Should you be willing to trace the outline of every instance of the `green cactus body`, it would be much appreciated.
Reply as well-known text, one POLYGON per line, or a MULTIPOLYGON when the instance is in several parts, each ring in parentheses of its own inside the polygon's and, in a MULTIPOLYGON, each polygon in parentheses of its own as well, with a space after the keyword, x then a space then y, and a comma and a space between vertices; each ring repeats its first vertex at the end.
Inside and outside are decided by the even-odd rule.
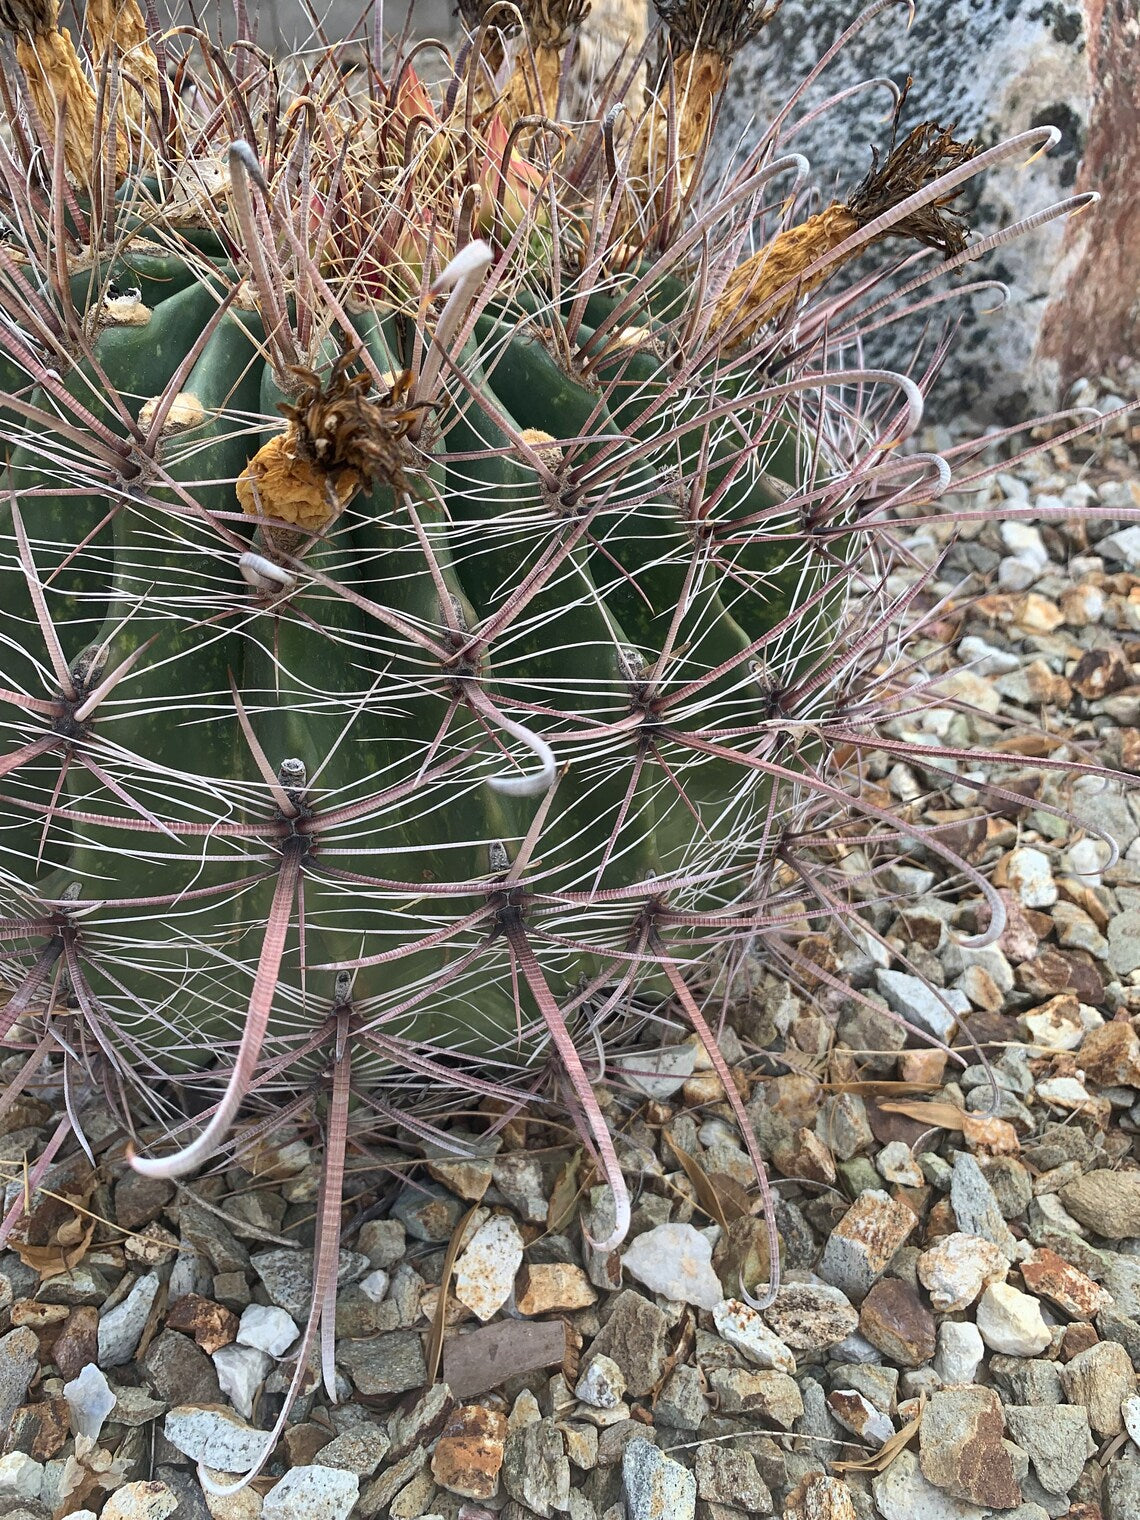
MULTIPOLYGON (((615 1245, 629 1221, 628 1192, 595 1087, 607 1063, 606 1028, 684 1023, 704 1044, 762 1181, 763 1170, 741 1100, 701 1009, 802 883, 789 849, 805 816, 826 836, 847 792, 834 749, 864 744, 856 691, 887 637, 885 557, 864 553, 883 501, 924 500, 925 482, 903 488, 891 449, 918 426, 923 393, 911 379, 865 368, 844 302, 816 307, 842 257, 891 235, 954 254, 965 234, 948 208, 977 150, 927 122, 891 149, 856 195, 797 220, 807 162, 784 151, 784 123, 721 188, 693 183, 732 54, 771 11, 662 5, 668 61, 645 103, 607 97, 572 130, 531 114, 530 58, 541 57, 543 102, 583 7, 554 7, 540 45, 482 26, 446 85, 428 89, 403 53, 382 76, 380 38, 355 76, 331 53, 276 68, 245 36, 237 76, 213 57, 198 78, 176 32, 153 50, 135 0, 87 18, 98 57, 79 58, 45 0, 28 0, 0 22, 31 112, 0 124, 0 659, 0 976, 14 996, 0 1014, 38 1061, 46 1047, 93 1076, 110 1065, 153 1114, 176 1112, 153 1078, 179 1078, 205 1125, 177 1154, 135 1160, 150 1175, 182 1176, 217 1152, 248 1098, 265 1110, 317 1094, 332 1157, 314 1277, 319 1305, 331 1303, 340 1176, 353 1101, 413 1127, 453 1102, 562 1101, 615 1197, 615 1245), (129 51, 132 87, 102 99, 93 81, 116 80, 129 51), (186 96, 159 87, 164 57, 175 62, 186 96)), ((1038 128, 985 160, 1043 144, 1038 128)))
MULTIPOLYGON (((49 896, 67 878, 104 903, 84 920, 92 944, 129 946, 130 976, 92 956, 91 990, 142 1048, 165 1048, 176 1067, 206 1060, 241 1024, 252 949, 272 891, 271 871, 281 849, 300 851, 305 924, 287 937, 270 1039, 300 1042, 330 1003, 331 966, 399 949, 417 912, 434 924, 472 914, 486 897, 498 844, 514 858, 540 806, 547 814, 525 872, 553 932, 542 962, 554 996, 565 999, 631 939, 638 899, 607 905, 596 929, 579 907, 560 911, 557 899, 695 873, 706 878, 685 893, 694 906, 731 900, 731 837, 740 828, 740 769, 710 756, 695 763, 662 724, 631 722, 640 672, 656 671, 661 691, 704 680, 702 701, 746 724, 762 698, 745 665, 749 644, 786 603, 805 556, 787 543, 793 563, 770 606, 750 605, 747 626, 724 604, 713 564, 694 573, 677 472, 699 445, 700 404, 675 409, 693 432, 661 451, 665 475, 654 490, 655 458, 643 457, 602 503, 581 508, 546 501, 534 470, 511 441, 526 426, 572 442, 585 427, 603 439, 623 436, 602 392, 565 374, 537 338, 485 317, 459 362, 489 410, 458 390, 430 416, 415 497, 404 502, 385 483, 358 497, 305 552, 293 595, 258 601, 237 576, 238 552, 251 535, 238 513, 233 483, 274 424, 280 390, 258 318, 232 306, 217 320, 221 281, 168 259, 146 290, 169 285, 145 326, 103 328, 94 353, 136 419, 147 396, 160 394, 207 323, 215 325, 179 390, 201 407, 201 419, 164 440, 153 480, 120 496, 112 523, 84 559, 82 587, 52 589, 51 607, 69 657, 99 645, 108 670, 147 647, 80 739, 120 781, 117 795, 72 762, 65 794, 77 819, 56 819, 40 879, 49 896), (357 808, 354 817, 298 843, 279 830, 226 835, 224 823, 255 818, 259 771, 239 728, 232 687, 271 766, 299 758, 313 787, 307 808, 357 808), (562 770, 553 800, 498 795, 486 778, 513 773, 486 702, 547 734, 562 770), (557 569, 467 664, 442 662, 430 648, 462 645, 495 620, 546 556, 557 569), (172 829, 197 828, 177 838, 118 827, 131 803, 172 829), (355 891, 338 870, 406 884, 388 891, 355 891), (421 632, 428 648, 368 612, 372 604, 421 632), (473 684, 486 700, 474 710, 464 694, 473 684), (167 904, 151 914, 136 904, 147 897, 167 904), (200 828, 212 817, 223 828, 211 839, 200 828)), ((452 943, 359 969, 354 995, 384 1031, 418 1043, 490 1053, 513 1041, 521 1017, 523 1063, 544 1045, 542 1019, 513 974, 507 944, 487 922, 452 943), (386 1010, 436 982, 428 1003, 385 1023, 386 1010), (472 968, 448 983, 447 970, 480 946, 472 968)), ((28 447, 9 466, 41 578, 77 524, 93 527, 106 510, 106 497, 47 494, 28 447)), ((3 571, 20 647, 42 664, 41 640, 6 523, 3 571)), ((374 311, 355 318, 376 365, 388 369, 400 339, 374 311)), ((642 412, 669 379, 646 353, 624 360, 642 412)), ((6 838, 6 870, 27 877, 36 816, 6 838)), ((23 793, 41 801, 60 756, 52 754, 23 793)), ((16 680, 31 688, 30 667, 12 666, 16 680)), ((584 479, 603 442, 583 452, 584 479)))

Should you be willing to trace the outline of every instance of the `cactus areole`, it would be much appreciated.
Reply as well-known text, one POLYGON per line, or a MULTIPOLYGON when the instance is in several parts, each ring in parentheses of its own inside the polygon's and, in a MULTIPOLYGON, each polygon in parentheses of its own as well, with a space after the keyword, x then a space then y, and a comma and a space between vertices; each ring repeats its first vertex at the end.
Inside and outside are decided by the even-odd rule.
POLYGON ((613 1244, 629 1220, 625 1189, 595 1088, 607 1070, 607 1030, 634 1014, 695 1030, 744 1118, 702 1008, 799 887, 786 844, 807 803, 833 811, 845 797, 835 735, 858 745, 857 687, 888 627, 889 600, 875 548, 888 500, 930 501, 947 483, 940 469, 894 455, 922 414, 917 383, 863 366, 838 275, 847 259, 894 237, 899 259, 924 246, 962 263, 966 233, 943 209, 977 167, 1045 145, 1051 128, 978 156, 931 123, 914 130, 846 201, 804 216, 805 161, 769 135, 728 184, 701 188, 700 161, 733 46, 775 7, 664 5, 666 70, 647 100, 621 100, 621 77, 599 82, 590 118, 569 128, 554 113, 582 5, 524 6, 514 31, 487 15, 430 90, 418 55, 316 50, 275 71, 253 47, 228 54, 202 36, 197 77, 133 4, 90 8, 79 52, 49 0, 8 7, 7 135, 0 135, 0 794, 0 890, 6 1035, 117 1099, 134 1090, 142 1169, 177 1176, 228 1144, 238 1114, 318 1107, 333 1159, 354 1113, 421 1126, 450 1108, 556 1102, 573 1117, 615 1194, 613 1244), (851 627, 844 611, 852 585, 883 620, 851 627), (173 1077, 197 1118, 170 1120, 173 1077))

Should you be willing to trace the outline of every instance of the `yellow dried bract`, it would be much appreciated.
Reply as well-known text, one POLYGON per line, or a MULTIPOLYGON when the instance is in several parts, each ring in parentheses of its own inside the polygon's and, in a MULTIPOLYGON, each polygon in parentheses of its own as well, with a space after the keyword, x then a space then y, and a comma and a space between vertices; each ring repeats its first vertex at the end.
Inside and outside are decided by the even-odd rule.
POLYGON ((555 469, 561 464, 563 456, 562 448, 554 440, 554 435, 542 429, 528 427, 521 429, 519 435, 523 442, 532 447, 548 469, 555 469))
POLYGON ((98 62, 109 57, 121 66, 123 77, 122 85, 124 101, 129 103, 129 111, 120 110, 120 120, 125 114, 136 131, 145 125, 145 113, 139 106, 138 91, 140 86, 155 113, 161 110, 161 100, 157 59, 148 39, 148 26, 143 13, 135 0, 87 0, 86 22, 92 41, 93 56, 98 62))
POLYGON ((562 62, 562 49, 546 45, 537 45, 533 51, 533 68, 530 51, 524 46, 518 53, 500 105, 501 114, 504 120, 513 124, 522 116, 535 115, 554 117, 557 105, 562 62), (536 72, 538 93, 536 98, 536 72))
POLYGON ((818 287, 834 272, 835 261, 827 262, 809 276, 804 272, 857 231, 860 224, 854 214, 842 205, 834 204, 797 226, 784 231, 734 271, 714 311, 711 326, 716 330, 733 323, 739 338, 748 339, 762 324, 776 319, 804 293, 818 287), (785 287, 789 287, 777 302, 772 299, 785 287))
MULTIPOLYGON (((95 128, 96 106, 94 89, 83 68, 67 29, 53 29, 38 34, 31 40, 21 35, 16 44, 16 56, 25 76, 34 108, 48 132, 54 132, 58 117, 62 112, 64 158, 67 169, 79 184, 88 186, 95 152, 95 128)), ((125 173, 127 165, 126 145, 120 145, 116 158, 116 173, 125 173)))
POLYGON ((689 191, 703 154, 715 112, 716 101, 726 85, 730 64, 718 52, 703 49, 677 57, 671 74, 640 125, 631 151, 630 174, 637 196, 659 213, 668 202, 676 209, 677 201, 689 191), (667 198, 664 194, 667 174, 673 178, 673 194, 667 198), (671 143, 671 132, 675 132, 675 141, 671 143))
POLYGON ((249 515, 270 517, 310 533, 319 533, 334 519, 360 488, 361 478, 353 469, 340 469, 333 475, 320 470, 299 450, 299 436, 293 427, 264 444, 249 462, 236 484, 236 493, 243 511, 249 515))

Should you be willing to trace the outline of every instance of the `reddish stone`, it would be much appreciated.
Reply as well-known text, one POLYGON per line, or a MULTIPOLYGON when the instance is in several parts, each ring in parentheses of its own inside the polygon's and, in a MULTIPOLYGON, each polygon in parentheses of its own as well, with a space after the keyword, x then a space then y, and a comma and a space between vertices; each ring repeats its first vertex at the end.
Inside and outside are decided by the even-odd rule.
POLYGON ((871 1288, 860 1310, 859 1329, 865 1338, 891 1360, 905 1367, 918 1367, 930 1361, 934 1355, 936 1344, 935 1320, 912 1287, 897 1278, 884 1278, 871 1288))
POLYGON ((200 1295, 191 1293, 183 1296, 170 1305, 166 1317, 166 1327, 192 1335, 197 1344, 209 1355, 236 1340, 239 1324, 237 1316, 223 1306, 200 1295))
POLYGON ((505 1415, 482 1406, 470 1405, 455 1408, 444 1428, 431 1462, 432 1475, 440 1485, 452 1493, 471 1499, 490 1499, 497 1493, 507 1431, 505 1415))
POLYGON ((1093 82, 1088 125, 1075 189, 1099 191, 1100 202, 1066 223, 1061 258, 1066 277, 1058 283, 1043 316, 1037 347, 1038 356, 1056 364, 1063 386, 1079 377, 1104 371, 1121 355, 1140 353, 1140 305, 1136 302, 1135 250, 1140 244, 1140 199, 1134 192, 1140 180, 1140 51, 1135 44, 1135 8, 1109 0, 1083 0, 1089 78, 1093 82))
POLYGON ((919 1466, 924 1477, 937 1488, 977 1505, 1003 1510, 1021 1504, 1020 1488, 1013 1471, 1011 1456, 1003 1444, 1004 1418, 999 1398, 993 1390, 980 1387, 961 1387, 935 1392, 930 1398, 919 1429, 919 1466))
POLYGON ((1078 1321, 1067 1326, 1063 1334, 1059 1355, 1059 1361, 1066 1363, 1098 1343, 1099 1337, 1093 1325, 1086 1322, 1078 1321))
POLYGON ((1131 683, 1131 670, 1120 649, 1116 647, 1108 648, 1101 647, 1088 650, 1082 655, 1069 679, 1073 687, 1087 700, 1096 700, 1121 689, 1131 683))
POLYGON ((70 1411, 66 1400, 56 1396, 39 1403, 21 1406, 15 1410, 11 1418, 3 1446, 3 1453, 22 1452, 40 1462, 45 1462, 57 1455, 70 1437, 70 1411))
POLYGON ((1021 1274, 1027 1291, 1054 1304, 1075 1319, 1092 1320, 1108 1299, 1108 1294, 1092 1280, 1048 1248, 1039 1248, 1021 1264, 1021 1274))
POLYGON ((92 1306, 79 1306, 71 1310, 54 1344, 53 1357, 59 1374, 67 1381, 74 1379, 87 1364, 96 1361, 98 1346, 98 1311, 92 1306))
POLYGON ((1096 1007, 1104 1001, 1103 981, 1094 961, 1087 952, 1077 950, 1062 952, 1052 947, 1044 947, 1034 959, 1016 967, 1015 980, 1019 989, 1042 999, 1066 992, 1075 993, 1079 1000, 1096 1007))

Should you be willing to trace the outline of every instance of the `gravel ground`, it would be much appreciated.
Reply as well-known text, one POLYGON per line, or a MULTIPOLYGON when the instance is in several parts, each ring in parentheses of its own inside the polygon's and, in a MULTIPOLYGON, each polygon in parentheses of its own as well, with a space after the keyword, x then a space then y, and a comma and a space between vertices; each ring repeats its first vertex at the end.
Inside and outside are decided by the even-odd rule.
MULTIPOLYGON (((996 476, 995 497, 1042 511, 1042 522, 899 524, 919 577, 959 532, 925 597, 935 623, 910 651, 939 693, 886 727, 931 747, 999 746, 1017 764, 1000 775, 1010 797, 986 816, 961 759, 915 768, 876 751, 866 778, 873 799, 946 825, 946 836, 1002 890, 1009 922, 997 946, 968 951, 955 931, 977 929, 977 893, 935 858, 900 857, 868 883, 863 914, 889 945, 814 932, 798 947, 861 999, 759 973, 724 1040, 773 1179, 784 1251, 783 1287, 763 1314, 737 1296, 768 1278, 766 1236, 749 1188, 751 1172, 716 1077, 691 1041, 645 1059, 633 1094, 607 1095, 626 1171, 637 1190, 630 1240, 609 1256, 584 1245, 581 1225, 604 1237, 606 1200, 563 1135, 517 1120, 476 1157, 410 1166, 402 1149, 371 1153, 352 1168, 336 1322, 342 1402, 331 1407, 311 1376, 266 1472, 238 1495, 204 1494, 199 1475, 248 1472, 283 1402, 307 1305, 319 1161, 306 1128, 277 1132, 228 1168, 177 1188, 126 1171, 121 1134, 92 1116, 97 1169, 78 1151, 51 1169, 15 1249, 0 1254, 0 1514, 22 1520, 348 1520, 531 1520, 734 1520, 773 1514, 791 1520, 1136 1520, 1140 1506, 1140 795, 1035 767, 1040 757, 1094 759, 1140 774, 1140 526, 1069 519, 1060 508, 1140 509, 1140 425, 1119 419, 1096 444, 1059 445, 996 476), (901 1031, 893 1012, 968 1051, 965 1069, 901 1031), (431 1335, 450 1258, 441 1378, 428 1386, 431 1335)), ((0 1154, 16 1197, 23 1167, 59 1122, 51 1092, 21 1097, 0 1120, 0 1154)), ((1075 400, 1105 408, 1140 389, 1139 371, 1079 386, 1075 400)), ((846 856, 857 894, 865 862, 856 843, 846 856)), ((923 444, 953 445, 938 429, 923 444)))

